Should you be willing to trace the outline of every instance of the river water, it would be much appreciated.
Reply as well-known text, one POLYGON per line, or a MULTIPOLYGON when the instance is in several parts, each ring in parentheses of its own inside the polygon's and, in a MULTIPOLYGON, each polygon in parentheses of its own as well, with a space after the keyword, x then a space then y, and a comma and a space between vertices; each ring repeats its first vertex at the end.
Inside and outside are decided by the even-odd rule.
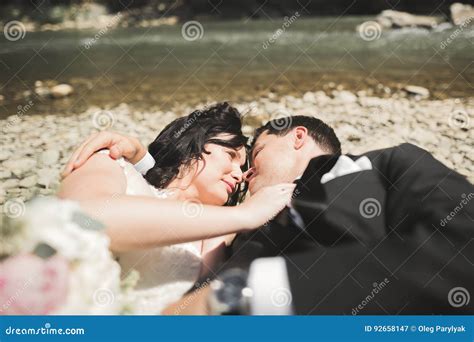
POLYGON ((98 31, 93 30, 46 32, 28 32, 23 39, 16 41, 0 40, 0 93, 6 98, 0 106, 0 117, 16 114, 18 107, 26 103, 24 92, 33 90, 35 81, 49 79, 72 84, 76 90, 73 96, 60 100, 33 98, 34 105, 27 114, 57 113, 70 114, 80 112, 92 105, 111 107, 124 102, 140 108, 170 108, 178 104, 226 100, 249 100, 269 92, 299 94, 309 90, 323 89, 331 82, 342 85, 347 89, 357 91, 380 84, 393 88, 406 84, 428 87, 435 98, 464 97, 474 95, 474 25, 469 28, 449 27, 441 31, 431 31, 420 29, 385 31, 375 40, 364 40, 354 27, 372 18, 368 17, 322 18, 298 19, 286 26, 284 19, 275 19, 248 21, 204 22, 196 40, 184 39, 181 25, 150 28, 134 28, 98 31))

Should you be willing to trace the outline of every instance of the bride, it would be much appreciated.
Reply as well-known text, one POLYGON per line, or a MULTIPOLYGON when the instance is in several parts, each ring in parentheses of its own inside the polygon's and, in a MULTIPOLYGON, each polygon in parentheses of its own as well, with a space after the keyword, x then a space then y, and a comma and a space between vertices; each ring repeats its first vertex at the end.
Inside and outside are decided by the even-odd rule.
MULTIPOLYGON (((280 184, 263 188, 237 206, 243 194, 244 168, 246 164, 246 137, 242 134, 240 115, 237 110, 226 103, 221 103, 178 119, 166 126, 149 146, 149 152, 153 157, 155 164, 144 177, 137 171, 140 165, 134 165, 140 153, 131 153, 130 162, 121 159, 113 160, 114 155, 126 155, 119 145, 93 154, 82 166, 72 171, 73 163, 69 163, 58 195, 62 198, 77 201, 86 213, 102 222, 110 239, 110 247, 121 266, 123 277, 134 269, 140 273, 140 279, 134 292, 136 314, 158 314, 167 306, 178 300, 192 287, 196 280, 211 272, 223 258, 223 250, 232 240, 236 233, 257 229, 284 208, 290 201, 295 184, 280 184)), ((72 157, 77 158, 80 148, 72 157)))

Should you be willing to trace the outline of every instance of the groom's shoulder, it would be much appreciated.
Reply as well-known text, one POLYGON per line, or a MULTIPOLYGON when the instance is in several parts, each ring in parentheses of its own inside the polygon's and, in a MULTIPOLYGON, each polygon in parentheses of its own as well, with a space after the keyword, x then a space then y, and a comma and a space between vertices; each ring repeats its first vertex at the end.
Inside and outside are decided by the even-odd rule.
POLYGON ((404 156, 414 156, 418 155, 429 154, 429 152, 422 148, 414 144, 410 143, 404 143, 397 145, 386 148, 383 148, 369 151, 358 156, 350 156, 354 158, 357 158, 361 156, 366 156, 370 159, 375 159, 381 156, 389 156, 393 157, 404 156))
POLYGON ((368 169, 372 169, 375 173, 381 173, 385 175, 404 170, 409 167, 415 166, 423 169, 423 163, 419 162, 427 159, 424 158, 433 158, 431 153, 422 148, 411 143, 404 143, 390 147, 373 150, 358 155, 352 154, 344 154, 322 155, 312 159, 308 165, 302 178, 308 178, 308 174, 312 180, 321 178, 326 173, 331 171, 341 157, 344 156, 356 161, 364 157, 368 159, 371 165, 368 169))
POLYGON ((431 155, 430 153, 422 148, 411 143, 404 143, 390 147, 373 150, 360 154, 353 154, 349 153, 345 154, 341 154, 323 155, 313 158, 310 162, 308 166, 312 168, 324 169, 332 167, 337 161, 343 155, 355 160, 365 156, 372 162, 389 162, 393 159, 400 159, 415 158, 426 154, 431 155))
POLYGON ((362 156, 366 156, 370 160, 372 164, 377 166, 400 165, 410 163, 410 164, 422 158, 427 156, 432 157, 431 153, 424 149, 414 144, 410 143, 404 143, 390 147, 374 150, 369 151, 360 155, 347 155, 353 159, 357 159, 362 156))

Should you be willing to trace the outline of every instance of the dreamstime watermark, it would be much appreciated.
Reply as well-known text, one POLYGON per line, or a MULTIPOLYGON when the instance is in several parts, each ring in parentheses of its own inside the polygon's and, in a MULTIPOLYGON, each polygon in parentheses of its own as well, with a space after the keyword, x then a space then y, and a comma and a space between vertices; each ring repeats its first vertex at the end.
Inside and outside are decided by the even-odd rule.
POLYGON ((202 203, 200 201, 196 200, 192 199, 194 200, 187 200, 183 202, 182 208, 184 215, 191 218, 195 218, 201 216, 203 212, 204 208, 202 203))
POLYGON ((382 27, 378 22, 372 21, 368 21, 363 23, 358 27, 358 31, 361 38, 366 41, 372 41, 376 40, 380 38, 382 33, 382 27))
POLYGON ((362 300, 360 304, 356 305, 358 306, 354 308, 352 310, 352 315, 356 315, 368 305, 382 289, 384 289, 390 282, 388 278, 385 278, 384 280, 379 283, 375 282, 373 284, 373 288, 371 292, 362 300))
POLYGON ((292 296, 291 291, 287 288, 281 287, 283 288, 277 288, 272 291, 271 296, 271 303, 276 307, 284 307, 288 306, 292 304, 292 296))
POLYGON ((209 285, 211 281, 209 277, 205 281, 200 284, 197 283, 196 286, 199 286, 192 293, 185 297, 184 301, 180 303, 178 307, 174 310, 174 315, 180 315, 183 311, 184 310, 195 301, 196 297, 198 297, 200 293, 205 288, 209 285))
POLYGON ((18 105, 16 114, 12 115, 9 119, 6 126, 7 129, 15 125, 20 122, 23 116, 34 106, 34 102, 30 100, 26 105, 22 106, 23 105, 18 105))
POLYGON ((440 47, 440 48, 444 50, 448 45, 450 45, 453 40, 457 38, 458 35, 462 33, 465 28, 474 20, 474 16, 470 16, 463 21, 454 32, 452 32, 448 38, 441 42, 440 47))
POLYGON ((466 111, 460 110, 455 110, 455 111, 451 113, 448 119, 448 123, 451 128, 467 129, 470 125, 470 119, 469 115, 466 111))
POLYGON ((83 228, 91 230, 95 230, 98 231, 103 229, 106 227, 99 220, 104 216, 106 209, 112 205, 111 201, 121 195, 118 193, 114 193, 108 198, 99 204, 95 210, 94 217, 95 215, 97 219, 91 217, 91 216, 83 214, 82 212, 74 212, 73 217, 74 222, 83 228))
POLYGON ((113 126, 115 122, 115 117, 113 113, 109 111, 105 110, 101 110, 94 113, 92 118, 92 122, 94 127, 100 130, 104 130, 109 128, 113 126))
POLYGON ((262 45, 262 49, 267 49, 271 44, 275 43, 278 38, 283 34, 284 34, 287 29, 301 16, 297 10, 291 17, 285 17, 282 26, 274 32, 273 33, 268 40, 266 40, 262 45))
POLYGON ((462 287, 454 287, 449 291, 448 296, 448 301, 451 306, 457 308, 468 305, 470 301, 470 294, 466 288, 462 287))
POLYGON ((103 36, 113 27, 114 27, 121 18, 123 13, 119 12, 107 23, 107 25, 106 26, 101 29, 100 29, 98 33, 94 35, 94 37, 88 40, 87 41, 84 45, 84 49, 89 49, 103 36))
POLYGON ((26 28, 25 26, 22 22, 15 20, 6 23, 3 30, 5 38, 10 41, 17 41, 24 38, 26 34, 26 28))
POLYGON ((253 117, 258 116, 258 115, 257 111, 259 107, 257 103, 254 101, 253 101, 248 104, 240 111, 242 120, 243 120, 247 117, 253 117))
POLYGON ((44 327, 36 328, 17 328, 10 326, 5 329, 5 334, 8 335, 85 335, 85 328, 53 328, 50 323, 44 323, 44 327))
POLYGON ((359 211, 361 215, 365 218, 369 218, 370 219, 380 215, 381 213, 381 205, 379 201, 377 199, 373 198, 367 198, 362 201, 361 202, 359 206, 359 211))
POLYGON ((107 288, 99 288, 94 292, 93 297, 93 301, 96 305, 103 306, 108 306, 114 303, 115 299, 115 295, 114 295, 113 291, 107 288))
POLYGON ((6 300, 0 308, 0 313, 5 312, 9 309, 28 288, 31 284, 32 279, 28 278, 22 286, 16 290, 14 294, 7 300, 6 300))
POLYGON ((283 130, 287 129, 291 126, 292 122, 292 117, 289 113, 284 110, 278 110, 274 112, 273 112, 270 119, 270 125, 276 130, 283 130))
POLYGON ((26 209, 25 204, 22 199, 8 199, 4 205, 3 211, 6 216, 13 219, 18 218, 24 215, 26 209))
POLYGON ((456 207, 452 209, 452 210, 445 218, 441 219, 440 224, 441 227, 445 227, 447 223, 453 219, 474 197, 474 193, 470 192, 472 193, 467 194, 467 195, 464 193, 461 195, 462 199, 456 207))
POLYGON ((177 139, 193 124, 202 113, 202 112, 198 110, 194 112, 193 112, 180 129, 173 134, 174 138, 177 139))
POLYGON ((182 37, 187 41, 194 41, 203 38, 204 33, 204 29, 201 23, 193 20, 194 21, 187 21, 187 22, 183 24, 181 31, 182 37))

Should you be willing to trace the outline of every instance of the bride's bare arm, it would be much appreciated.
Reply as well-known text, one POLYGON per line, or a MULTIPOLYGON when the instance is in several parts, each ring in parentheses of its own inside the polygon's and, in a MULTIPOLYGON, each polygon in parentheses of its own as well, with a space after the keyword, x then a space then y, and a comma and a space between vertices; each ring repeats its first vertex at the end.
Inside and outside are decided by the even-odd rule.
MULTIPOLYGON (((264 223, 285 206, 291 196, 291 190, 288 198, 280 195, 280 201, 275 200, 281 192, 281 188, 270 189, 261 196, 272 198, 275 204, 260 207, 249 205, 243 205, 236 207, 223 207, 198 204, 198 215, 192 215, 186 214, 190 204, 185 202, 165 200, 142 196, 125 195, 126 181, 123 171, 117 162, 105 155, 96 154, 89 159, 84 166, 78 169, 65 178, 59 193, 59 197, 78 201, 83 210, 92 217, 102 222, 106 227, 106 231, 111 239, 111 249, 115 251, 131 250, 201 240, 218 236, 245 231, 259 226, 264 223), (253 209, 259 209, 258 213, 253 209)), ((292 186, 287 184, 286 188, 292 190, 292 186)))

